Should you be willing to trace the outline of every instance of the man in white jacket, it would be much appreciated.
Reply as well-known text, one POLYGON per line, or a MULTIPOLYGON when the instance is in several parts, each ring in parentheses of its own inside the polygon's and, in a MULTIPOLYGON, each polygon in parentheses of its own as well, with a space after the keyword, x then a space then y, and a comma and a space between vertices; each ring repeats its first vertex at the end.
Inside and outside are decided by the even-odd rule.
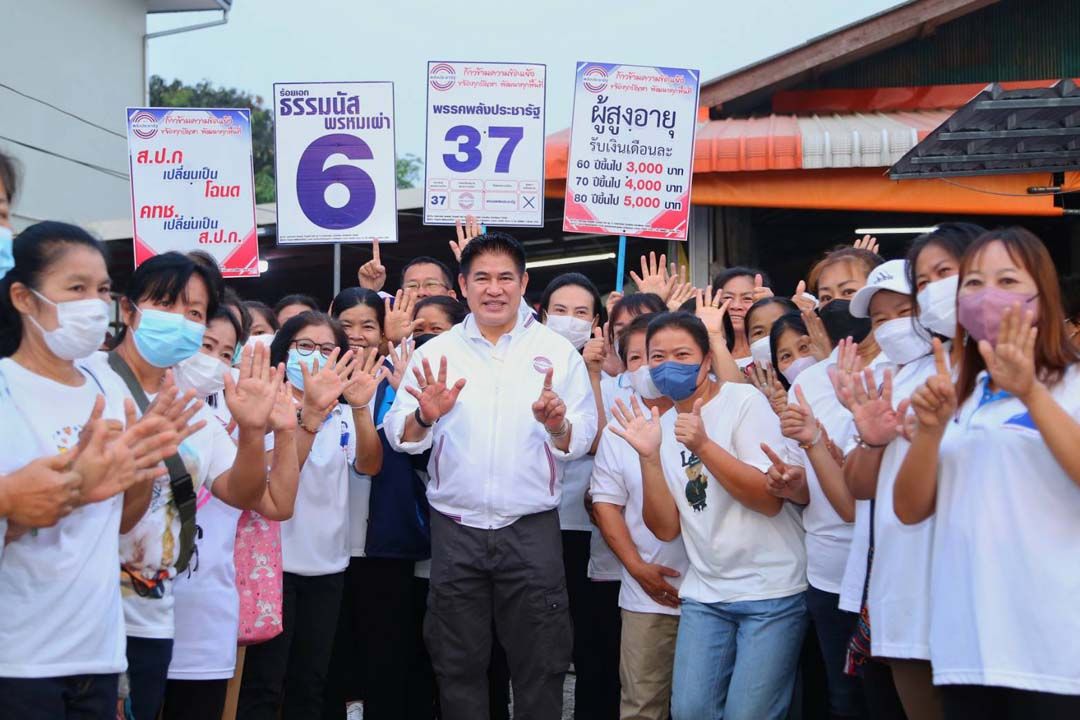
POLYGON ((462 253, 459 285, 472 313, 463 322, 415 351, 399 392, 383 424, 393 448, 415 454, 430 449, 428 496, 432 510, 432 571, 424 635, 439 682, 443 717, 447 720, 470 720, 488 716, 487 668, 490 660, 492 623, 508 656, 515 696, 515 716, 551 720, 561 717, 563 679, 569 665, 572 642, 557 512, 562 488, 557 464, 583 456, 591 446, 598 422, 586 367, 573 345, 538 322, 521 300, 528 281, 523 248, 512 236, 490 232, 471 240, 462 253))

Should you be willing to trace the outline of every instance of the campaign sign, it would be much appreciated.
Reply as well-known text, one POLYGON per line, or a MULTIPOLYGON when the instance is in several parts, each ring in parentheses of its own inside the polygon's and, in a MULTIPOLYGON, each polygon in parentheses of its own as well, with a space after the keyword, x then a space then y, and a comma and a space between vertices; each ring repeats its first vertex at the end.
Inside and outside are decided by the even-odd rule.
POLYGON ((432 61, 428 63, 424 223, 430 225, 449 225, 469 214, 475 216, 480 223, 504 226, 543 226, 546 65, 537 64, 432 61))
POLYGON ((397 242, 396 162, 394 120, 394 91, 392 82, 315 82, 274 84, 277 199, 278 244, 397 242))
POLYGON ((698 70, 581 62, 577 63, 563 230, 569 232, 600 233, 685 241, 687 234, 700 75, 698 70))
POLYGON ((215 259, 225 277, 258 277, 258 247, 254 203, 250 112, 246 109, 127 108, 126 113, 133 223, 134 258, 136 267, 155 255, 169 251, 205 251, 215 259))

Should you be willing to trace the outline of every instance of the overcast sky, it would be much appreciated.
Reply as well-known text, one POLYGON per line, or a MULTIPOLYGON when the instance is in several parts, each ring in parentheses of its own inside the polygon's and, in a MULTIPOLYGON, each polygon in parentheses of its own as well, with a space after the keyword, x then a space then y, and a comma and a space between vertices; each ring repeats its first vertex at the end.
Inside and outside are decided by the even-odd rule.
MULTIPOLYGON (((569 126, 574 62, 580 60, 697 68, 707 80, 899 3, 895 0, 471 0, 450 3, 411 0, 235 0, 228 25, 149 41, 149 72, 191 83, 206 79, 217 85, 234 87, 263 96, 268 104, 275 81, 392 80, 395 84, 398 153, 424 154, 426 61, 435 59, 539 62, 548 64, 547 133, 569 126)), ((189 13, 150 17, 149 31, 212 19, 214 13, 189 13)))

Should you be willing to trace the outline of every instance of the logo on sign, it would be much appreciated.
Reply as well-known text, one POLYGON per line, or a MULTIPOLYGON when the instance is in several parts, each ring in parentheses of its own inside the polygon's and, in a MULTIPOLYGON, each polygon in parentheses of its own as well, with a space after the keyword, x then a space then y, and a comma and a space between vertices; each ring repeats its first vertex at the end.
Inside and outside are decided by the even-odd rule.
POLYGON ((152 113, 145 111, 141 111, 132 116, 131 121, 131 128, 133 133, 141 139, 149 139, 155 136, 158 130, 158 120, 152 113))
POLYGON ((454 69, 451 65, 444 63, 440 63, 433 66, 429 72, 429 81, 432 88, 439 91, 445 91, 453 87, 456 81, 456 74, 454 69))
POLYGON ((533 368, 539 373, 544 374, 553 367, 552 361, 548 358, 544 356, 535 356, 533 360, 533 368))
POLYGON ((602 91, 607 87, 608 77, 607 71, 603 67, 597 66, 591 66, 584 71, 583 78, 583 84, 586 90, 594 93, 598 93, 602 91))
POLYGON ((475 203, 475 199, 473 194, 469 192, 462 192, 457 199, 460 207, 467 210, 473 208, 475 203))

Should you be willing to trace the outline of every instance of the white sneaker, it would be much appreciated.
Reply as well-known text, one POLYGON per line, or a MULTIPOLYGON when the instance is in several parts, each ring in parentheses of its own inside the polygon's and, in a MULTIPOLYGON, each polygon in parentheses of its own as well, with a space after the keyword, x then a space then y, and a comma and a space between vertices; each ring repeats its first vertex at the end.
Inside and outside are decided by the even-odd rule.
POLYGON ((363 702, 352 702, 347 704, 346 709, 346 720, 363 720, 363 702))

